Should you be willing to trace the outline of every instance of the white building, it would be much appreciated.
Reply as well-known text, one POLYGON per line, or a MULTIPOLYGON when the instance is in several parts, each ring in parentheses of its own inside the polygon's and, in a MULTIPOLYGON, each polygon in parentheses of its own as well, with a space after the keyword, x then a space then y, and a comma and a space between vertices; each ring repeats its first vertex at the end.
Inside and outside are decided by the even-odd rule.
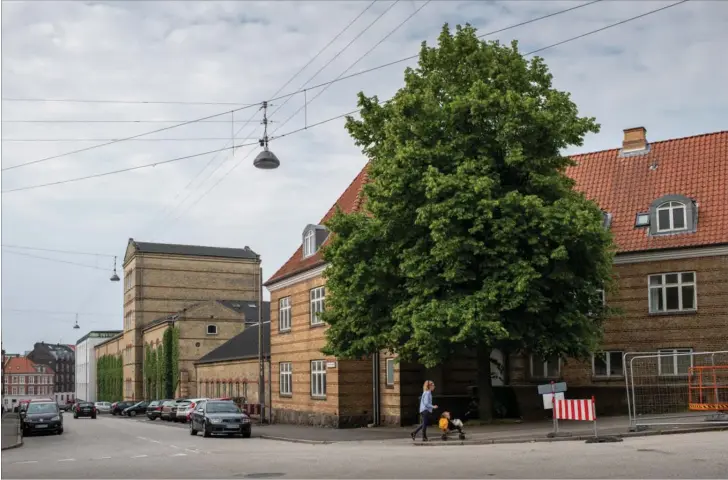
POLYGON ((79 339, 76 344, 75 365, 75 375, 76 381, 75 390, 76 398, 92 402, 97 401, 97 390, 96 363, 94 347, 109 338, 121 333, 121 331, 92 331, 79 339))

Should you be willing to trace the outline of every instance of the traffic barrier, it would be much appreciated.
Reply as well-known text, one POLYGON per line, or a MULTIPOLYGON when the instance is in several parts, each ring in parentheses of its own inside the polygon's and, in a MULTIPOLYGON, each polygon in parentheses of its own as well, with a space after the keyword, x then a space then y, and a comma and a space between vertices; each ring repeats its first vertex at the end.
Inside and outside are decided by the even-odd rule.
POLYGON ((728 365, 689 367, 688 398, 688 408, 692 411, 708 411, 721 412, 728 411, 728 365))
POLYGON ((558 420, 583 421, 593 421, 594 435, 596 439, 598 436, 596 418, 595 398, 587 399, 560 399, 555 396, 553 401, 554 435, 558 435, 558 420))

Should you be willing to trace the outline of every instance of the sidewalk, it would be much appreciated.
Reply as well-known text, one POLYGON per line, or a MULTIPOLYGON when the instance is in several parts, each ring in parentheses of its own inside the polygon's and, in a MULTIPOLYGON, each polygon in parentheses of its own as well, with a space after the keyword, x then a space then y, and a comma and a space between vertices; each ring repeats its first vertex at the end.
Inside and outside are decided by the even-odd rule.
POLYGON ((20 421, 17 413, 7 413, 2 416, 2 435, 1 442, 2 450, 4 450, 21 446, 23 443, 22 435, 20 429, 20 421))
MULTIPOLYGON (((554 429, 551 421, 521 423, 496 423, 489 425, 465 426, 466 439, 462 441, 453 436, 447 441, 440 440, 440 433, 435 425, 428 429, 430 442, 424 443, 417 441, 415 445, 439 446, 447 445, 543 442, 574 440, 584 440, 594 437, 593 423, 587 422, 578 422, 560 421, 559 432, 565 436, 550 439, 549 435, 554 429)), ((398 444, 412 444, 410 433, 413 427, 385 427, 350 429, 337 429, 281 424, 254 426, 254 430, 263 438, 304 443, 320 444, 342 442, 376 441, 381 443, 398 444)), ((728 425, 689 425, 677 426, 667 425, 641 432, 629 432, 628 417, 606 417, 598 420, 597 425, 599 437, 615 437, 620 438, 701 431, 728 430, 728 425)))

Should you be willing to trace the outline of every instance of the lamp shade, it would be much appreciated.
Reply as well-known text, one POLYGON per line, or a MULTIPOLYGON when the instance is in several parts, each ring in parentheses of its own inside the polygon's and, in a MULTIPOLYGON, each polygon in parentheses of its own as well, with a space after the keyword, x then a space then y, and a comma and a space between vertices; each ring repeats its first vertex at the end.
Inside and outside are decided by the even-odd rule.
POLYGON ((275 169, 279 167, 280 163, 279 159, 277 158, 275 154, 266 148, 257 155, 254 161, 254 167, 261 169, 275 169))

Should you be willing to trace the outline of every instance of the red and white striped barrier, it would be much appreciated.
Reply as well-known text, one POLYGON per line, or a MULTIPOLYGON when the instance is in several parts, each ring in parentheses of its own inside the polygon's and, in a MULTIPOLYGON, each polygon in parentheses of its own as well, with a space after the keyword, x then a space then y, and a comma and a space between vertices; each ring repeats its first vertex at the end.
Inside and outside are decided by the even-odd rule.
POLYGON ((586 421, 596 421, 595 401, 593 396, 591 399, 566 399, 562 400, 554 399, 554 414, 556 419, 563 420, 586 421))

